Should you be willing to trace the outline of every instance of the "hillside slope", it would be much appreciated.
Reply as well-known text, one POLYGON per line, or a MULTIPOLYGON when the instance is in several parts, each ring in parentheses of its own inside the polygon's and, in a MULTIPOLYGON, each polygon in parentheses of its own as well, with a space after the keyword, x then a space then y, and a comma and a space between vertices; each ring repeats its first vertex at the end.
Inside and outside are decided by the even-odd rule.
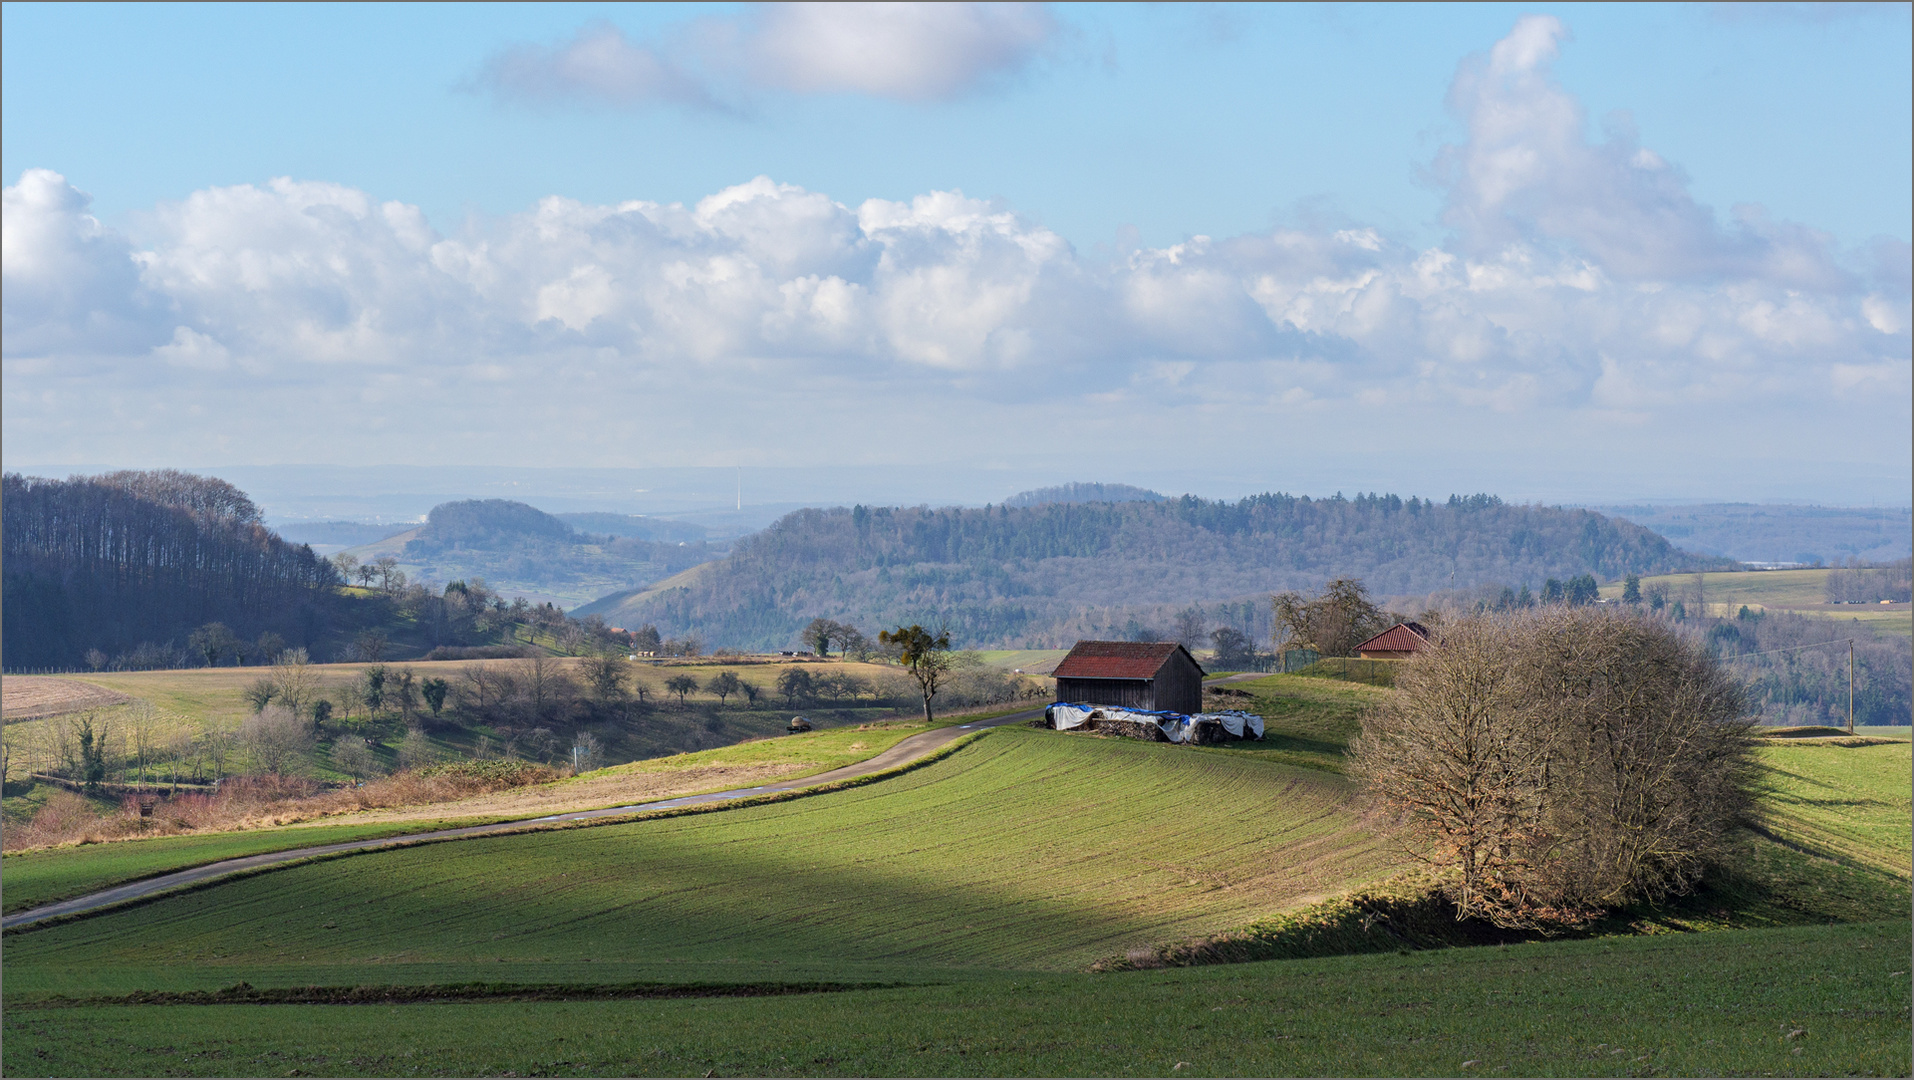
POLYGON ((1310 589, 1336 576, 1361 576, 1376 595, 1419 593, 1490 582, 1539 587, 1546 578, 1733 568, 1726 560, 1686 553, 1647 529, 1585 510, 1509 505, 1484 494, 1437 503, 1375 495, 1317 500, 1271 493, 1231 503, 1187 497, 1163 502, 1061 503, 976 509, 868 508, 805 510, 789 515, 682 584, 611 595, 577 609, 626 627, 653 623, 669 636, 698 632, 711 644, 763 648, 787 647, 810 618, 827 617, 872 629, 902 623, 948 624, 965 646, 1056 647, 1082 636, 1131 636, 1184 605, 1208 606, 1219 621, 1267 620, 1267 594, 1289 588, 1310 589))

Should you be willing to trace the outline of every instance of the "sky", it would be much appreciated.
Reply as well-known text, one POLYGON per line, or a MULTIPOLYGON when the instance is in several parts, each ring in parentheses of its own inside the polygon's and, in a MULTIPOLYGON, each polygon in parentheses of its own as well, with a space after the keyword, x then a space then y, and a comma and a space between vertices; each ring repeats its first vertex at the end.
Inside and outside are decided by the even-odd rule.
POLYGON ((0 453, 9 471, 66 462, 135 467, 379 466, 838 469, 935 502, 1001 486, 1097 479, 1223 496, 1266 490, 1479 491, 1557 502, 1676 498, 1908 504, 1911 479, 1910 215, 1914 184, 1908 5, 1527 6, 883 5, 5 5, 0 8, 0 172, 5 175, 0 453))

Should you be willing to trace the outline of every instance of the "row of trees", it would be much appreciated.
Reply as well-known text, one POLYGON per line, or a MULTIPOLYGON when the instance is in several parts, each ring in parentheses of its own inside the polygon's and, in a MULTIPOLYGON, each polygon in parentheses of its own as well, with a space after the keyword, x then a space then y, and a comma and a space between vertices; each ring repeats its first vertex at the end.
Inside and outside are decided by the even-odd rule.
POLYGON ((1825 584, 1825 596, 1828 603, 1869 604, 1883 602, 1908 602, 1914 598, 1914 561, 1902 560, 1883 566, 1864 566, 1831 570, 1825 584))

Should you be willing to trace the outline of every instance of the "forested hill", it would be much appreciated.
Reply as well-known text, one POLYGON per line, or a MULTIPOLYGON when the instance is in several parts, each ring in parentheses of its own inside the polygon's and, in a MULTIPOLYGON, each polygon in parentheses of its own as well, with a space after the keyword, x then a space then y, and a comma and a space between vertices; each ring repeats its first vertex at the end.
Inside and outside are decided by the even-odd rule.
POLYGON ((306 645, 330 629, 339 578, 335 568, 303 545, 290 545, 262 525, 258 509, 242 492, 223 481, 164 469, 157 472, 125 472, 59 481, 7 474, 0 483, 0 557, 4 557, 4 664, 8 669, 79 666, 90 649, 112 656, 150 642, 183 641, 193 628, 219 621, 240 635, 275 634, 291 645, 306 645))
POLYGON ((577 610, 630 628, 652 622, 668 635, 701 634, 711 646, 788 647, 809 619, 823 616, 870 629, 902 623, 947 624, 965 646, 1059 647, 1080 636, 1117 633, 1187 604, 1254 614, 1276 590, 1313 588, 1334 577, 1358 576, 1380 597, 1492 583, 1538 588, 1546 578, 1728 568, 1726 560, 1683 553, 1649 530, 1589 511, 1506 504, 1491 495, 1453 497, 1446 503, 1373 495, 1325 500, 1268 493, 1231 503, 1186 496, 1161 502, 1062 503, 975 509, 865 508, 798 511, 740 543, 735 554, 655 587, 606 597, 577 610))
POLYGON ((551 598, 569 606, 621 589, 637 587, 721 556, 728 548, 699 539, 682 540, 695 527, 664 524, 648 529, 646 519, 606 514, 568 515, 581 520, 580 527, 521 502, 490 499, 448 502, 431 509, 427 523, 396 553, 408 575, 443 582, 480 577, 500 592, 551 598), (601 533, 586 531, 593 523, 612 526, 601 533), (643 539, 639 532, 650 532, 662 539, 643 539))

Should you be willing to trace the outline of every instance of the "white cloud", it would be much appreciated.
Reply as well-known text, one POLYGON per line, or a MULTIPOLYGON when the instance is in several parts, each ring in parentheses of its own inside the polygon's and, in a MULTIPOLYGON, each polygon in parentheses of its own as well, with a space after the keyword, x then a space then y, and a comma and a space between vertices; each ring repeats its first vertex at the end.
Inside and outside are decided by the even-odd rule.
POLYGON ((634 44, 616 27, 601 21, 585 25, 570 41, 554 46, 523 44, 501 51, 486 62, 477 81, 501 96, 543 103, 573 101, 628 107, 662 102, 709 108, 718 104, 696 76, 652 46, 634 44))
POLYGON ((650 42, 634 42, 612 24, 598 20, 581 28, 570 41, 554 45, 523 44, 503 50, 485 63, 476 81, 503 98, 539 102, 575 101, 619 107, 671 104, 724 111, 731 101, 756 90, 806 94, 852 93, 904 101, 945 100, 960 97, 1025 69, 1050 47, 1061 29, 1041 3, 781 3, 751 5, 738 15, 705 17, 650 42))
MULTIPOLYGON (((1850 429, 1856 407, 1904 445, 1910 384, 1910 288, 1905 243, 1843 253, 1824 235, 1741 207, 1728 225, 1690 197, 1677 169, 1627 138, 1589 139, 1579 105, 1548 73, 1564 34, 1552 18, 1524 18, 1505 42, 1463 65, 1451 94, 1470 138, 1441 152, 1453 242, 1414 250, 1375 228, 1286 229, 1092 258, 1006 207, 951 191, 851 205, 761 176, 688 205, 636 201, 600 206, 552 196, 523 212, 438 234, 416 209, 335 184, 289 181, 206 189, 142 216, 134 243, 87 216, 86 197, 56 174, 34 169, 5 191, 7 439, 135 439, 224 396, 259 425, 259 439, 311 459, 336 459, 337 431, 395 454, 489 454, 494 431, 536 431, 539 445, 706 446, 722 440, 773 456, 821 431, 881 448, 887 439, 990 437, 1041 454, 1079 445, 1054 425, 1004 426, 1031 402, 1080 406, 1102 421, 1132 421, 1134 447, 1185 446, 1166 417, 1234 417, 1252 442, 1313 416, 1341 430, 1427 434, 1429 418, 1485 440, 1513 415, 1552 415, 1606 438, 1619 416, 1632 426, 1630 453, 1653 455, 1655 416, 1686 432, 1713 422, 1731 434, 1764 417, 1774 433, 1850 429), (141 412, 96 407, 117 393, 139 394, 141 412)), ((1805 451, 1775 433, 1763 451, 1802 459, 1805 451)))
POLYGON ((1058 35, 1058 25, 1040 3, 791 3, 762 5, 739 51, 758 83, 800 93, 852 92, 903 100, 945 99, 962 95, 995 76, 1011 75, 1025 67, 1058 35))
POLYGON ((28 169, 14 186, 6 187, 0 225, 0 333, 8 357, 62 352, 82 355, 140 349, 165 339, 165 333, 152 311, 125 239, 102 226, 88 211, 91 199, 58 173, 44 169, 28 169))

